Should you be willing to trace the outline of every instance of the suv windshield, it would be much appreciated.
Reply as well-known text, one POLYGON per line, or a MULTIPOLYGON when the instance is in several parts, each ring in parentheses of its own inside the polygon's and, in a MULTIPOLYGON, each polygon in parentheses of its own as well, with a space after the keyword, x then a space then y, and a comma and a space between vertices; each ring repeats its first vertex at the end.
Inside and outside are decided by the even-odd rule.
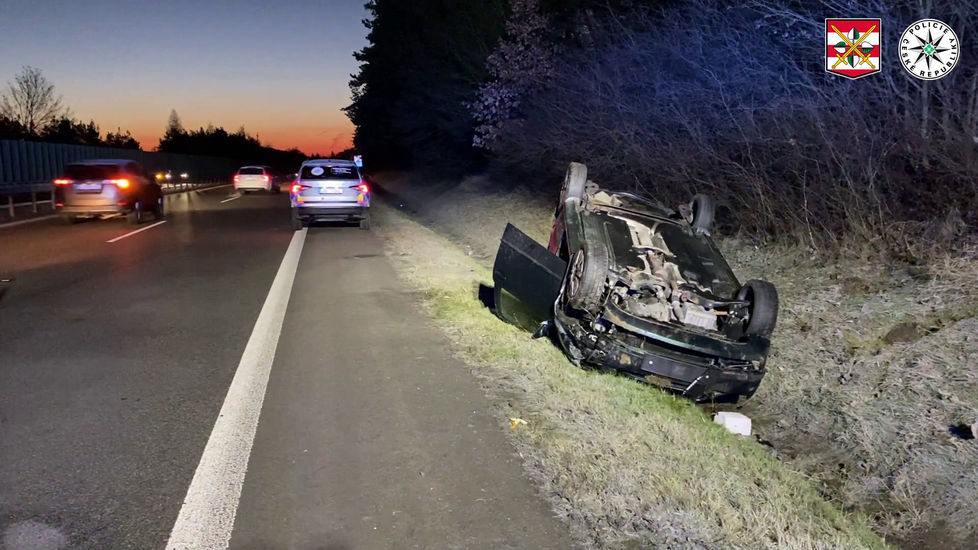
POLYGON ((304 180, 346 180, 361 179, 355 166, 335 166, 307 165, 302 168, 300 178, 304 180))
POLYGON ((238 174, 241 175, 264 175, 264 170, 259 167, 244 167, 239 169, 238 174))
POLYGON ((66 178, 74 180, 96 180, 115 179, 121 175, 121 167, 117 165, 68 165, 65 170, 64 174, 66 178))

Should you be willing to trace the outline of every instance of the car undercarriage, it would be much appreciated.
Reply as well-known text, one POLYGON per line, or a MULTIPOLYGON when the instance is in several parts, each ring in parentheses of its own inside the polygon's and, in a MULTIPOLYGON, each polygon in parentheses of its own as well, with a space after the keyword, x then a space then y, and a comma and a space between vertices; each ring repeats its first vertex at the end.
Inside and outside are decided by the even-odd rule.
POLYGON ((709 228, 713 215, 711 198, 697 194, 692 203, 676 211, 630 193, 605 191, 586 179, 584 166, 572 162, 557 209, 549 250, 508 224, 493 269, 497 315, 528 329, 537 324, 536 336, 551 335, 575 365, 619 372, 696 400, 734 401, 752 396, 765 375, 765 365, 778 308, 776 289, 767 281, 751 280, 741 285, 711 238, 709 228))

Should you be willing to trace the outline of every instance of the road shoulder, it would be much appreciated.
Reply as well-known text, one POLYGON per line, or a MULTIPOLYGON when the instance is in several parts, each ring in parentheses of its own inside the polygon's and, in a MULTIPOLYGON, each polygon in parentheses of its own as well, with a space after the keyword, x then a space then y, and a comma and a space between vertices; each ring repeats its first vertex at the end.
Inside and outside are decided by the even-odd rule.
POLYGON ((383 243, 374 233, 344 228, 314 228, 307 239, 271 376, 237 516, 230 548, 367 548, 566 549, 574 547, 565 527, 523 473, 520 458, 504 433, 508 419, 497 414, 470 369, 451 355, 446 337, 425 317, 417 297, 399 280, 384 254, 383 243))

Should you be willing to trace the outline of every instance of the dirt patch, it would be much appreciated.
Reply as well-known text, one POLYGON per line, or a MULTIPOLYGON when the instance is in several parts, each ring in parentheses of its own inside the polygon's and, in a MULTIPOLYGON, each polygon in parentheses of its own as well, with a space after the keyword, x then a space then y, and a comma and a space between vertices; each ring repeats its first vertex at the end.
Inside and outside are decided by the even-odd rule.
POLYGON ((462 247, 395 210, 379 203, 376 208, 377 231, 388 241, 388 253, 400 274, 425 293, 427 308, 455 343, 456 350, 476 371, 500 407, 500 418, 519 418, 526 422, 510 430, 530 476, 540 485, 558 513, 567 520, 576 535, 593 548, 623 549, 628 548, 719 549, 778 548, 796 550, 886 548, 872 533, 864 517, 843 513, 823 499, 805 478, 788 470, 753 440, 737 438, 712 422, 703 411, 687 402, 624 378, 575 369, 558 349, 545 340, 532 340, 528 334, 498 320, 479 300, 478 286, 492 283, 486 261, 469 254, 478 240, 462 247))

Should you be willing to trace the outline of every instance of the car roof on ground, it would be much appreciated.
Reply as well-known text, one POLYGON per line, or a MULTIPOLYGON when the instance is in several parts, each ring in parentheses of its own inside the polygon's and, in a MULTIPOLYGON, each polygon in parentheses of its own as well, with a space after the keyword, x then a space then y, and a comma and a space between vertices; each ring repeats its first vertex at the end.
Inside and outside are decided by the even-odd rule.
POLYGON ((311 159, 303 162, 303 165, 325 165, 348 166, 355 166, 354 162, 350 160, 340 159, 311 159))
POLYGON ((67 164, 70 165, 122 165, 130 163, 138 163, 137 161, 129 159, 86 159, 88 160, 74 161, 67 164))

